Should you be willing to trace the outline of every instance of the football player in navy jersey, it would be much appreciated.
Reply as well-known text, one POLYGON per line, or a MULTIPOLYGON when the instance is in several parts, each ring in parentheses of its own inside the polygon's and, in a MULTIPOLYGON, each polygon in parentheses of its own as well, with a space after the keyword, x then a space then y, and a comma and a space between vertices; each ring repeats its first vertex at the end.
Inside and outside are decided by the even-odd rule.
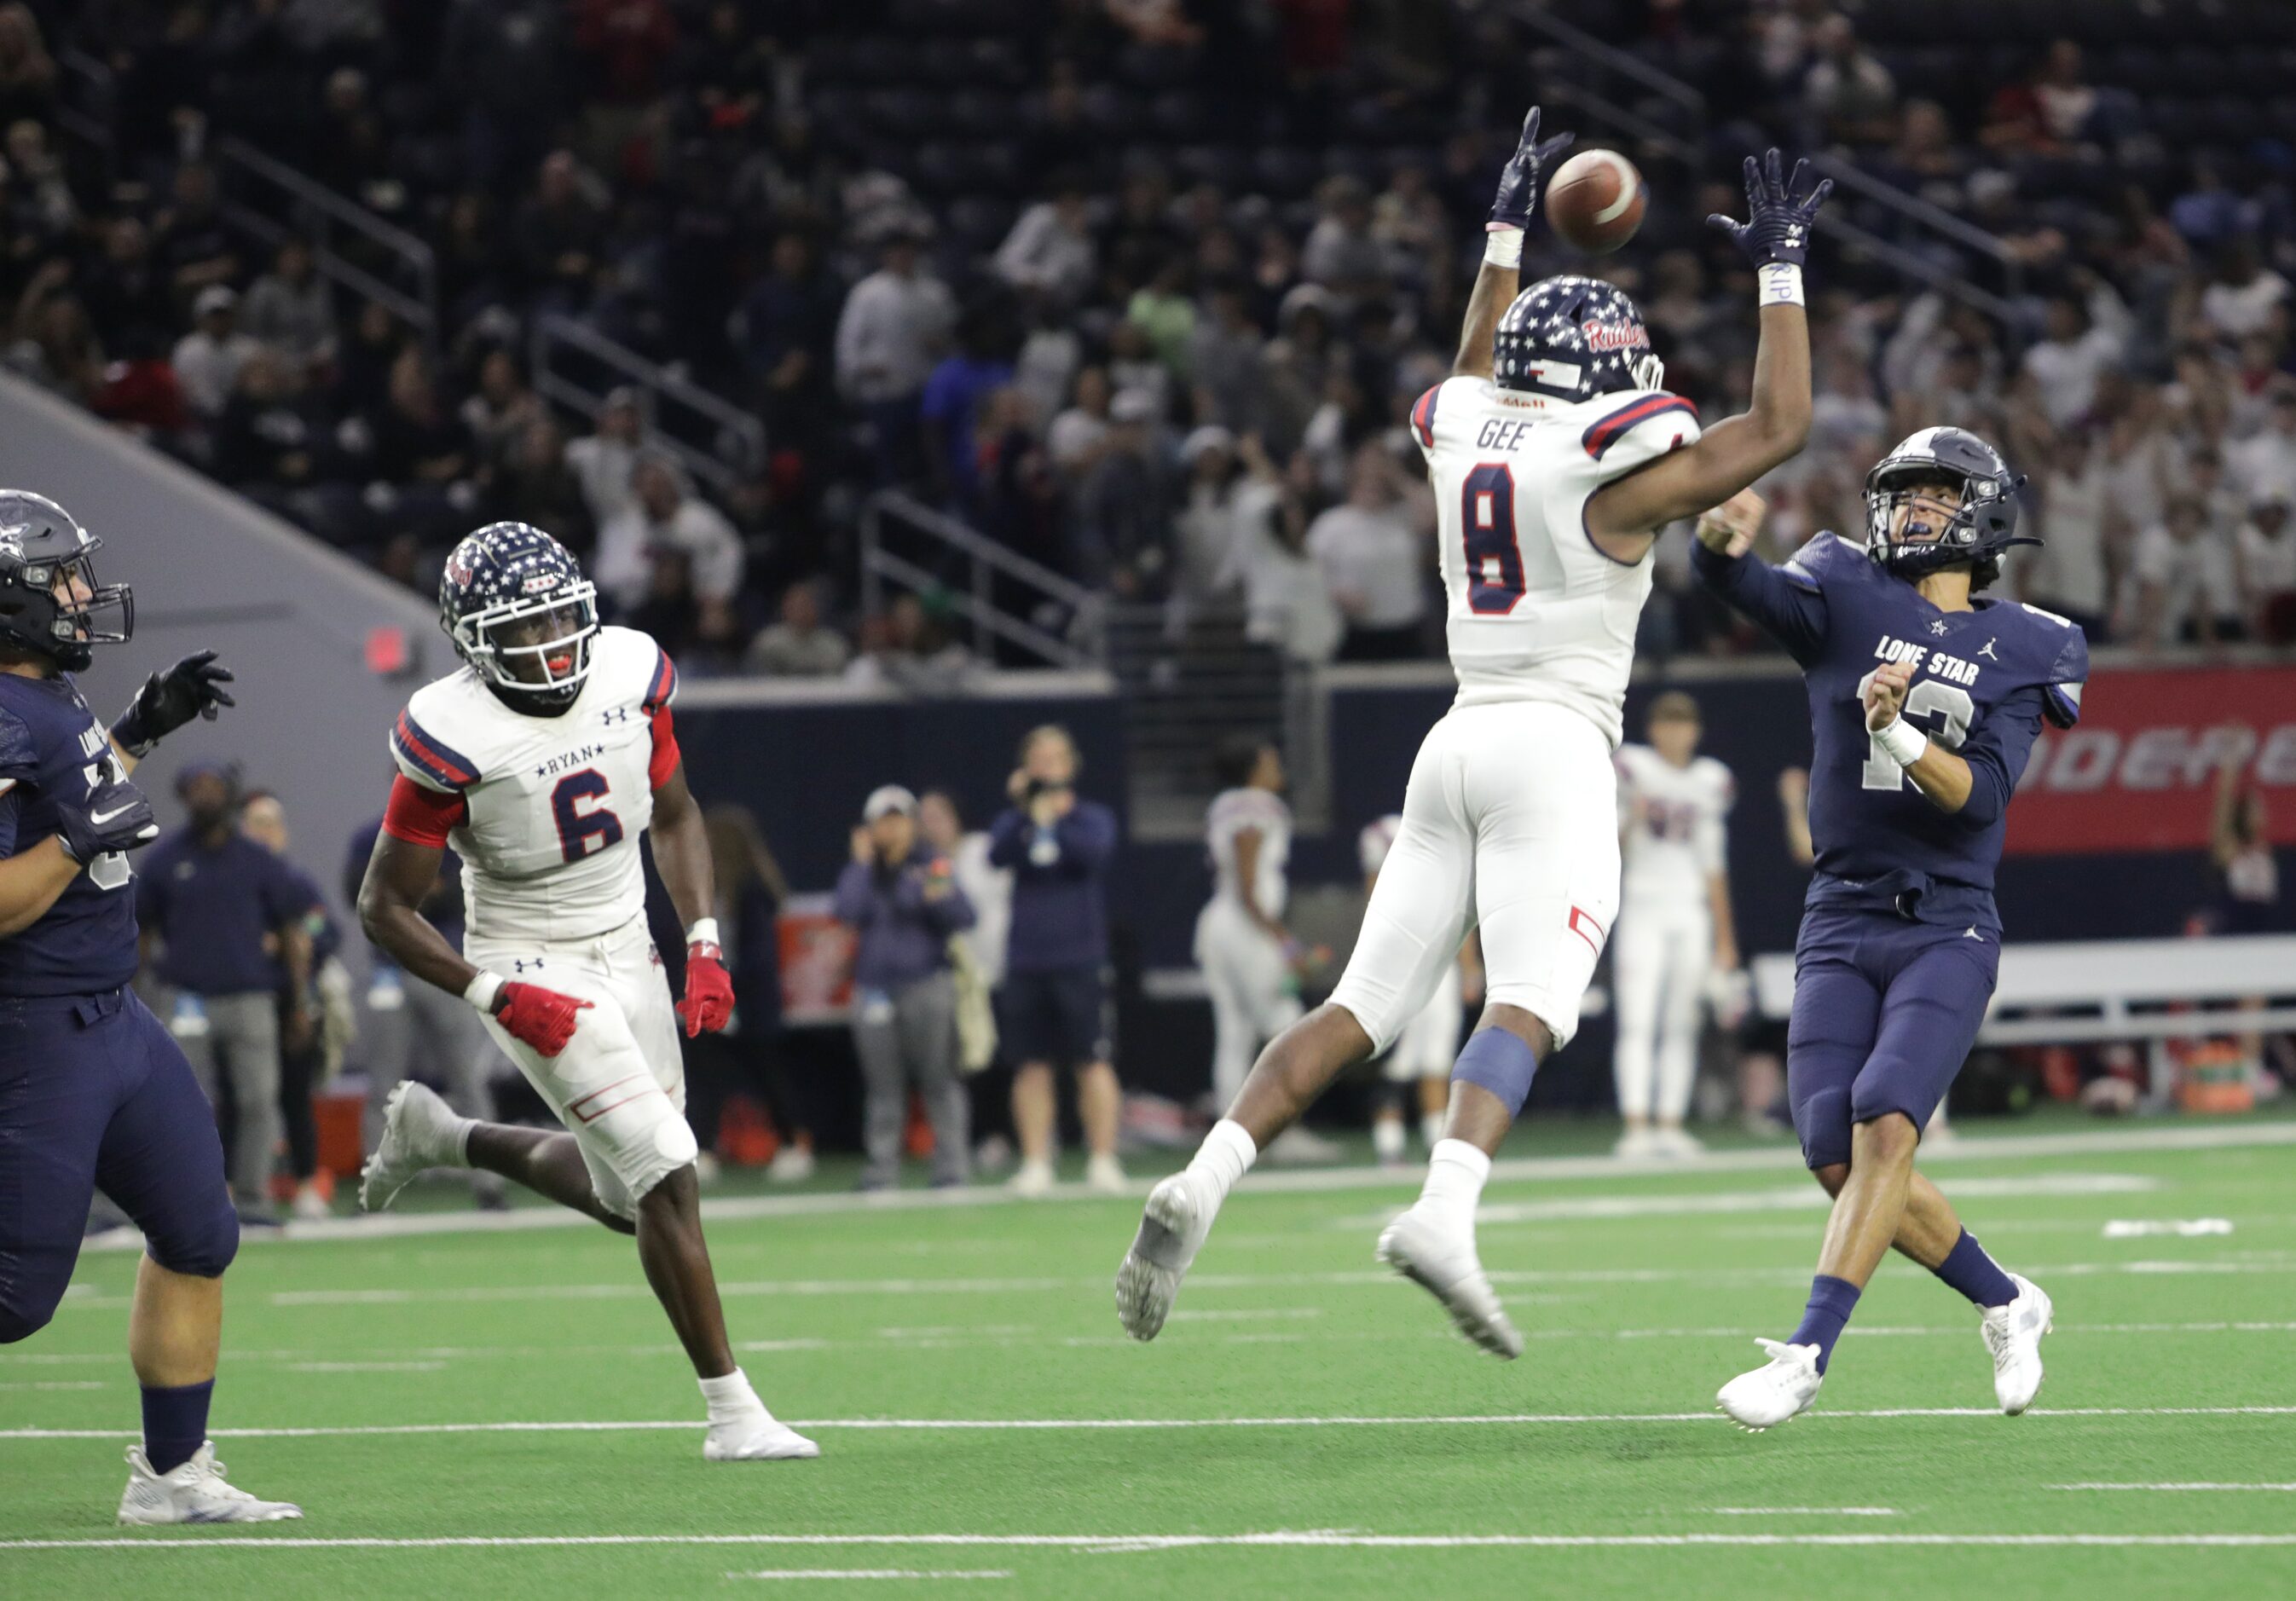
POLYGON ((100 543, 53 501, 29 492, 0 489, 0 1344, 25 1339, 49 1322, 70 1282, 96 1187, 125 1211, 146 1236, 128 1326, 129 1356, 142 1388, 143 1441, 126 1452, 132 1472, 118 1511, 121 1523, 255 1522, 301 1516, 295 1505, 261 1500, 227 1482, 205 1434, 222 1325, 220 1277, 235 1253, 239 1232, 212 1113, 179 1047, 128 987, 139 963, 129 853, 157 836, 151 807, 127 774, 165 734, 232 702, 226 672, 204 651, 148 679, 126 713, 107 730, 84 701, 71 674, 89 666, 94 645, 128 640, 134 609, 127 586, 96 584, 91 557, 100 543))
POLYGON ((1751 1430, 1782 1423, 1809 1406, 1858 1294, 1892 1244, 1978 1306, 2002 1410, 2020 1414, 2038 1389, 2052 1303, 2037 1285, 1997 1266, 1914 1163, 1920 1134, 1972 1046, 1996 982, 2001 931, 1993 892, 2008 805, 2044 720, 2069 727, 2078 718, 2088 655, 2082 630, 2061 616, 1980 594, 1998 575, 2004 550, 2039 541, 2016 535, 2018 480, 1989 445, 1959 428, 1928 428, 1908 437, 1868 473, 1866 546, 1821 532, 1782 567, 1748 555, 1761 503, 1747 495, 1701 519, 1693 562, 1702 581, 1775 637, 1805 669, 1814 734, 1808 815, 1816 858, 1798 942, 1788 1056, 1789 1098, 1806 1162, 1835 1200, 1806 1314, 1786 1342, 1760 1341, 1771 1361, 1726 1384, 1718 1397, 1726 1412, 1751 1430))

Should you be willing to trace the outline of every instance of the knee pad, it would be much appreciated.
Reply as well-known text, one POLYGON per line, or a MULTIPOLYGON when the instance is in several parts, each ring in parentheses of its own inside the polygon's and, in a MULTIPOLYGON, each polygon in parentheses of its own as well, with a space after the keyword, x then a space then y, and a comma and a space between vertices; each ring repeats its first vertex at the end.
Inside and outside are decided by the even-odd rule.
POLYGON ((147 1251, 154 1261, 171 1271, 191 1277, 220 1277, 234 1259, 240 1242, 239 1219, 226 1197, 198 1216, 172 1221, 166 1230, 147 1236, 147 1251))
POLYGON ((1850 1129, 1851 1125, 1850 1094, 1846 1088, 1829 1088, 1818 1090, 1793 1106, 1794 1122, 1807 1166, 1812 1170, 1849 1162, 1851 1152, 1850 1129))

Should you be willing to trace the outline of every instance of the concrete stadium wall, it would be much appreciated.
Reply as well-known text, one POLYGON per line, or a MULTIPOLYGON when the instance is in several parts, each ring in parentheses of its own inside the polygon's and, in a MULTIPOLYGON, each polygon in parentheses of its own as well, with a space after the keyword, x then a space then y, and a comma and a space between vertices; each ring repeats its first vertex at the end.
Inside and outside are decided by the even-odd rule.
POLYGON ((0 374, 0 482, 55 497, 104 543, 95 565, 106 581, 126 580, 135 588, 137 626, 131 644, 101 648, 82 685, 99 716, 114 716, 148 673, 195 649, 215 647, 237 676, 238 705, 212 724, 196 723, 167 740, 138 773, 165 825, 180 820, 172 777, 187 761, 238 760, 249 784, 277 791, 288 809, 297 858, 334 898, 346 842, 353 827, 380 813, 391 772, 385 742, 390 720, 410 690, 453 659, 429 604, 139 441, 16 379, 0 374), (384 678, 367 669, 364 645, 372 628, 402 627, 414 645, 414 674, 384 678))

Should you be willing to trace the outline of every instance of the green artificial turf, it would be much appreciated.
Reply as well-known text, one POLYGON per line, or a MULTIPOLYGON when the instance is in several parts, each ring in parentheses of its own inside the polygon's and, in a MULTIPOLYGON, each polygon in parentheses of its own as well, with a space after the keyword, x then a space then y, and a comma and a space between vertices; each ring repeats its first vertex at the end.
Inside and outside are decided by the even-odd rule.
MULTIPOLYGON (((134 1254, 91 1252, 54 1325, 0 1355, 0 1596, 611 1597, 775 1593, 1084 1596, 2135 1596, 2296 1593, 2296 1151, 2284 1145, 1988 1155, 1974 1137, 1931 1170, 1992 1251, 2055 1296, 2048 1381, 2032 1415, 1991 1416, 1990 1368, 1971 1310, 1925 1274, 1893 1259, 1866 1293, 1812 1415, 1761 1437, 1741 1433, 1712 1412, 1712 1392, 1797 1319, 1824 1218, 1785 1151, 1687 1172, 1552 1171, 1499 1178, 1486 1195, 1481 1250, 1530 1345, 1511 1366, 1458 1342, 1428 1298, 1374 1267, 1372 1238, 1414 1185, 1242 1191, 1230 1203, 1163 1337, 1144 1348, 1117 1329, 1109 1282, 1137 1219, 1136 1199, 861 1207, 716 1219, 710 1240, 743 1363, 768 1403, 822 1441, 818 1462, 711 1466, 701 1459, 700 1399, 624 1239, 591 1227, 250 1244, 233 1271, 215 1425, 234 1480, 306 1506, 305 1521, 253 1529, 121 1531, 111 1526, 136 1400, 121 1351, 134 1254), (1986 1544, 1980 1537, 2269 1536, 2281 1544, 1986 1544), (648 1544, 261 1546, 283 1539, 419 1541, 602 1536, 648 1544), (644 1431, 433 1432, 429 1425, 553 1421, 675 1423, 644 1431), (2108 1220, 2229 1219, 2230 1235, 2105 1236, 2108 1220), (1125 1420, 1114 1428, 868 1428, 868 1422, 1125 1420), (1374 1537, 1570 1539, 1588 1544, 1365 1544, 1374 1537), (2281 1486, 2202 1490, 2057 1489, 2097 1483, 2281 1486), (1895 1408, 1972 1408, 1973 1416, 1873 1415, 1895 1408), (29 1437, 30 1430, 110 1431, 111 1438, 29 1437), (843 1544, 825 1536, 966 1537, 843 1544)), ((1530 1130, 1510 1154, 1584 1148, 1585 1129, 1530 1130)))

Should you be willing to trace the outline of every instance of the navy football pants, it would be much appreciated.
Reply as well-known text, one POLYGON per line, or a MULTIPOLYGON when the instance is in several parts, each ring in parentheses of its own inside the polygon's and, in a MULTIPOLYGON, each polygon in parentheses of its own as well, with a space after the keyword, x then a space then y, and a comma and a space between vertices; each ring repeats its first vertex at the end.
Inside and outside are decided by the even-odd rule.
POLYGON ((1806 1164, 1813 1170, 1849 1161, 1852 1127, 1896 1111, 1922 1129, 1942 1100, 1973 1044, 1995 986, 1998 959, 1998 932, 1986 927, 1931 925, 1879 913, 1816 908, 1806 915, 1796 949, 1796 978, 1788 1046, 1788 1094, 1806 1164))
POLYGON ((178 1045, 131 990, 78 998, 0 998, 0 1343, 23 1339, 47 1324, 70 1284, 95 1189, 99 1187, 144 1230, 150 1255, 164 1268, 201 1277, 219 1276, 235 1255, 239 1232, 212 1112, 178 1045))

